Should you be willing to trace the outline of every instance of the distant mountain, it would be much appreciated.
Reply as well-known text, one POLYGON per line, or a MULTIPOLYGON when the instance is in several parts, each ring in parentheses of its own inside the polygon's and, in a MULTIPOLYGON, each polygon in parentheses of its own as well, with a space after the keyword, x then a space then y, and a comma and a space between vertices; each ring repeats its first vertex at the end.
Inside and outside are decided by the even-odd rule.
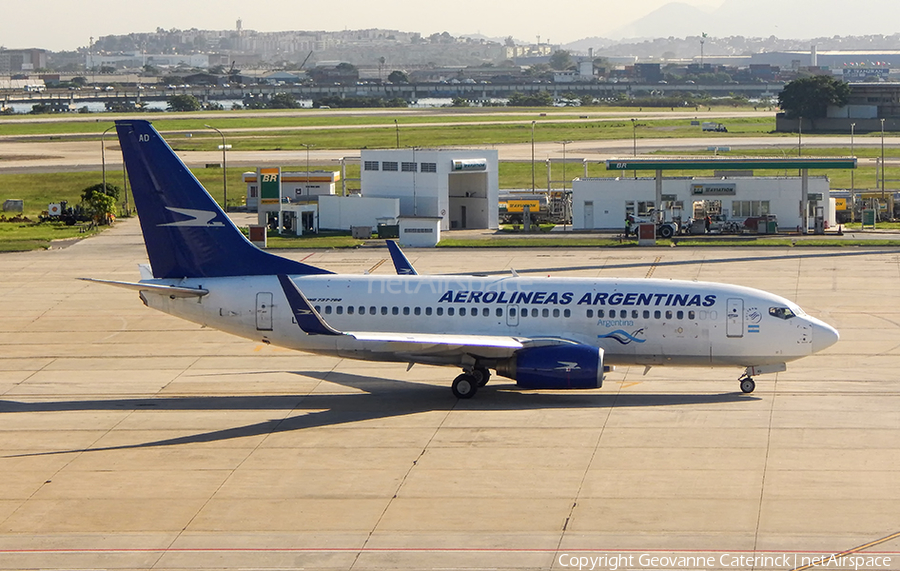
POLYGON ((703 9, 681 2, 671 2, 663 6, 641 18, 614 30, 607 35, 614 38, 655 38, 684 37, 692 35, 699 35, 711 25, 713 16, 708 9, 703 9))
POLYGON ((605 35, 618 39, 627 38, 654 38, 681 37, 705 32, 715 37, 742 36, 748 37, 809 38, 843 35, 895 34, 899 28, 896 23, 900 18, 900 3, 885 2, 881 0, 856 0, 847 4, 824 4, 819 0, 726 0, 720 7, 706 10, 681 2, 669 3, 648 14, 605 35))

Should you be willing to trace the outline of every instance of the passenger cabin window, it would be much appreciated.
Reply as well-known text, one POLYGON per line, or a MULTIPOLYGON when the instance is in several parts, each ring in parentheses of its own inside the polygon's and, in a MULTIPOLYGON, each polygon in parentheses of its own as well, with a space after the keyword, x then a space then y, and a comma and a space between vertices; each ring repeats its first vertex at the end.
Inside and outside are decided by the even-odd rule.
POLYGON ((442 307, 438 307, 436 311, 436 315, 438 316, 442 316, 444 311, 442 307))
POLYGON ((452 316, 455 314, 455 310, 453 307, 449 307, 448 309, 447 307, 447 314, 448 316, 452 316))
POLYGON ((785 307, 769 307, 769 314, 780 319, 786 320, 795 317, 795 313, 789 308, 785 307))
POLYGON ((571 317, 571 310, 569 309, 565 309, 563 315, 564 313, 564 317, 567 318, 571 317))
POLYGON ((336 312, 338 315, 343 314, 343 306, 336 306, 336 312))
POLYGON ((426 307, 425 310, 425 315, 427 316, 431 316, 432 314, 432 308, 430 307, 426 307))
POLYGON ((467 308, 464 307, 460 308, 459 315, 461 316, 465 316, 466 314, 466 309, 467 308))

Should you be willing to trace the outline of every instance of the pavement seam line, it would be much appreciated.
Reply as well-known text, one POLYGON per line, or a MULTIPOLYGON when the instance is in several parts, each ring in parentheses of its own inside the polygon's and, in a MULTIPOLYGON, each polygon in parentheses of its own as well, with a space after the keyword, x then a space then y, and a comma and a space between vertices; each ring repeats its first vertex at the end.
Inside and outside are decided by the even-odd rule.
POLYGON ((599 432, 596 442, 581 478, 578 488, 574 496, 574 500, 568 512, 560 534, 556 549, 557 554, 562 548, 562 543, 568 531, 569 524, 580 499, 584 484, 599 450, 605 428, 620 396, 625 385, 624 380, 619 385, 612 403, 607 409, 607 413, 599 432))
POLYGON ((413 470, 418 464, 453 411, 457 409, 462 401, 461 399, 457 399, 453 406, 447 409, 444 416, 427 441, 414 461, 409 466, 406 472, 397 486, 392 496, 388 501, 372 528, 367 534, 365 539, 354 557, 353 561, 347 571, 352 571, 359 561, 360 556, 366 551, 369 542, 395 500, 413 470))
MULTIPOLYGON (((286 412, 284 417, 274 426, 272 430, 261 439, 256 446, 248 450, 244 458, 232 469, 228 470, 228 474, 198 509, 182 529, 177 532, 167 547, 161 551, 159 556, 150 568, 156 568, 163 557, 175 544, 182 536, 196 519, 199 515, 249 458, 257 451, 273 432, 277 431, 287 418, 292 418, 298 406, 294 406, 292 409, 286 412)), ((319 382, 314 385, 305 395, 300 396, 297 405, 307 396, 313 392, 324 380, 319 378, 319 382)), ((201 360, 198 357, 190 366, 186 367, 182 374, 189 369, 195 364, 201 360)), ((325 376, 334 371, 339 363, 344 360, 339 360, 325 376)), ((181 373, 176 378, 180 377, 181 373)))
MULTIPOLYGON (((762 519, 762 513, 765 500, 765 488, 772 442, 772 430, 775 408, 775 403, 778 393, 777 380, 777 372, 771 396, 771 400, 767 430, 766 435, 766 451, 764 465, 762 471, 762 479, 760 485, 759 501, 757 511, 757 518, 754 535, 753 550, 755 554, 759 547, 760 530, 762 519)), ((753 569, 756 568, 754 563, 753 569)))

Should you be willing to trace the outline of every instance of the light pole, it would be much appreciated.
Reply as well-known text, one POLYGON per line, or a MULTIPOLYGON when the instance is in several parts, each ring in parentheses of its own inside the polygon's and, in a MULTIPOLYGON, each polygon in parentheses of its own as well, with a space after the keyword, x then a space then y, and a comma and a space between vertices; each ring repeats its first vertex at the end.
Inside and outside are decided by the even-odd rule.
MULTIPOLYGON (((855 123, 851 123, 851 157, 855 157, 854 148, 854 141, 855 127, 855 123)), ((853 196, 855 188, 854 173, 855 169, 851 169, 851 201, 853 200, 853 196)))
POLYGON ((224 134, 218 129, 209 125, 205 124, 205 127, 215 131, 219 134, 222 140, 222 144, 218 147, 222 150, 223 188, 223 209, 226 214, 228 210, 227 201, 227 175, 226 150, 230 147, 226 143, 224 134))
POLYGON ((881 121, 881 199, 884 203, 885 195, 885 183, 886 173, 884 139, 884 125, 885 119, 883 118, 879 121, 881 121))
POLYGON ((531 163, 532 185, 532 193, 534 194, 536 190, 535 175, 535 129, 536 121, 533 120, 531 127, 531 163))
POLYGON ((115 127, 115 125, 113 125, 104 130, 101 136, 101 151, 102 173, 103 193, 106 194, 107 187, 106 184, 106 174, 105 151, 105 144, 104 139, 106 133, 115 127))
POLYGON ((798 156, 802 156, 802 116, 800 116, 798 123, 798 156))
POLYGON ((313 144, 309 144, 301 143, 300 145, 306 148, 306 184, 307 196, 311 195, 310 194, 309 190, 310 178, 310 148, 317 146, 313 144))
MULTIPOLYGON (((633 128, 633 157, 636 157, 636 120, 635 118, 631 118, 631 120, 633 128)), ((636 173, 636 169, 633 174, 635 179, 637 178, 636 173)))
POLYGON ((636 120, 637 119, 633 118, 631 120, 633 128, 633 156, 636 157, 636 120))
POLYGON ((398 120, 394 119, 396 135, 396 148, 399 149, 400 147, 400 136, 398 120))
POLYGON ((563 149, 563 190, 565 193, 566 187, 566 145, 574 141, 568 140, 557 142, 562 145, 563 149))

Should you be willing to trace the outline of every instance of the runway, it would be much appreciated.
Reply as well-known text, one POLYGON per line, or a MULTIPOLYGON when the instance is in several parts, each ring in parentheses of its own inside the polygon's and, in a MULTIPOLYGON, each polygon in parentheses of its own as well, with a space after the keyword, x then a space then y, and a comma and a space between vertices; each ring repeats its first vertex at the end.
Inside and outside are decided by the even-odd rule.
MULTIPOLYGON (((554 268, 553 275, 646 277, 718 281, 758 287, 795 300, 809 313, 837 327, 843 339, 824 353, 789 364, 787 372, 757 377, 757 391, 746 396, 737 389, 740 370, 623 368, 609 374, 602 390, 523 392, 502 378, 493 380, 470 401, 457 401, 448 389, 455 369, 348 361, 282 350, 187 323, 144 307, 135 293, 74 279, 80 277, 135 281, 146 258, 136 219, 65 249, 0 255, 0 569, 570 569, 582 557, 619 557, 632 559, 618 568, 700 568, 654 563, 645 557, 713 558, 701 568, 792 569, 806 558, 855 550, 852 556, 882 557, 879 569, 900 569, 900 406, 900 250, 833 250, 720 248, 572 249, 411 250, 406 254, 422 274, 554 268), (737 557, 760 558, 747 565, 734 564, 737 557)), ((360 274, 390 256, 381 246, 352 250, 290 252, 288 256, 335 271, 360 274)))

